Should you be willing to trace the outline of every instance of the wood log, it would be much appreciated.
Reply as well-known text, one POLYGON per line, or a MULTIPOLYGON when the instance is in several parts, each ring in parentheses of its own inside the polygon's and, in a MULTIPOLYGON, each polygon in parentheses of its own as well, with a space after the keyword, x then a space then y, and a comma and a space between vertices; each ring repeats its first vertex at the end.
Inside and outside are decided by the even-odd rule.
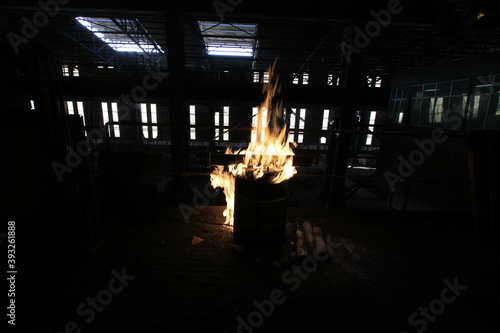
POLYGON ((296 235, 297 237, 296 242, 297 258, 302 259, 308 255, 307 250, 305 244, 305 235, 303 231, 301 230, 299 225, 297 225, 296 235))
POLYGON ((303 222, 303 227, 305 234, 306 245, 309 256, 313 256, 315 249, 315 242, 314 238, 313 229, 311 223, 307 221, 303 222))
POLYGON ((313 230, 314 237, 316 246, 316 250, 315 253, 318 254, 323 254, 327 253, 327 249, 326 244, 323 237, 322 230, 320 227, 314 227, 313 230))

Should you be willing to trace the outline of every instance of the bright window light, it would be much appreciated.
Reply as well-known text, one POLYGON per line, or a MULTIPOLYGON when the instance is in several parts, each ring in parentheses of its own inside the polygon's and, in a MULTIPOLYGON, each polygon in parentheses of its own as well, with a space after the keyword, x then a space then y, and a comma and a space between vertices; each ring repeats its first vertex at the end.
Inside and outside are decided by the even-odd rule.
POLYGON ((304 139, 303 133, 299 133, 298 136, 297 143, 303 143, 303 137, 304 139))
POLYGON ((78 66, 74 66, 73 69, 73 77, 79 77, 79 70, 78 66))
MULTIPOLYGON (((117 103, 115 102, 110 103, 106 102, 102 102, 101 104, 103 119, 103 125, 105 125, 110 121, 119 121, 118 116, 118 110, 117 103)), ((118 137, 120 136, 120 132, 119 125, 117 124, 110 127, 109 128, 109 135, 113 137, 118 137)))
POLYGON ((259 83, 260 81, 260 73, 258 72, 253 72, 253 83, 259 83))
MULTIPOLYGON (((370 114, 369 121, 369 125, 374 125, 376 120, 377 112, 378 111, 371 111, 370 114)), ((373 135, 371 134, 367 134, 366 141, 365 145, 371 145, 372 143, 373 135)), ((371 132, 373 132, 374 128, 373 126, 369 126, 368 129, 371 132)))
POLYGON ((164 53, 161 48, 152 38, 147 31, 137 19, 123 18, 87 17, 76 17, 75 19, 97 37, 114 49, 119 52, 155 53, 164 53))
POLYGON ((304 129, 305 124, 306 110, 307 109, 300 109, 299 127, 299 129, 304 129))
POLYGON ((294 84, 298 84, 299 82, 299 73, 293 73, 293 79, 292 83, 294 84))
MULTIPOLYGON (((296 108, 291 108, 291 112, 290 117, 289 126, 290 130, 295 129, 296 123, 296 108)), ((294 131, 290 131, 289 134, 289 142, 294 142, 295 140, 295 133, 294 131)))
MULTIPOLYGON (((113 102, 112 104, 111 102, 112 118, 114 122, 118 122, 119 120, 117 103, 115 102, 113 102)), ((120 137, 120 129, 118 124, 114 124, 116 125, 113 125, 114 135, 116 137, 120 137)))
POLYGON ((334 74, 330 73, 328 75, 327 81, 327 85, 332 86, 333 84, 333 79, 334 81, 333 75, 334 74))
POLYGON ((67 113, 71 115, 75 114, 74 113, 74 108, 73 103, 72 101, 68 101, 66 102, 67 108, 67 113))
POLYGON ((82 117, 83 121, 83 125, 85 126, 86 125, 85 118, 83 102, 79 101, 77 101, 76 103, 77 109, 76 107, 78 114, 82 117))
MULTIPOLYGON (((196 109, 195 105, 190 105, 189 108, 189 113, 190 125, 196 125, 196 109)), ((191 127, 190 130, 190 140, 196 140, 196 129, 195 127, 191 127)))
POLYGON ((269 83, 269 72, 264 72, 263 79, 263 83, 269 83))
POLYGON ((330 110, 328 109, 324 109, 322 125, 322 130, 326 130, 328 129, 329 117, 330 110))
POLYGON ((86 126, 85 116, 83 102, 79 101, 66 101, 67 114, 74 115, 76 114, 82 117, 84 127, 85 126, 86 126))
POLYGON ((309 73, 303 73, 302 80, 302 84, 307 85, 309 80, 309 73))
POLYGON ((212 21, 198 21, 201 34, 204 40, 208 55, 236 56, 247 57, 252 57, 254 54, 256 40, 257 24, 229 23, 224 23, 212 21))
POLYGON ((63 64, 62 67, 62 74, 63 76, 67 76, 71 75, 69 73, 69 66, 67 64, 63 64))
MULTIPOLYGON (((253 127, 257 127, 257 121, 258 107, 253 107, 252 110, 252 119, 251 126, 253 127)), ((252 129, 251 132, 251 141, 256 141, 256 130, 252 129)))
POLYGON ((30 100, 30 106, 31 110, 35 110, 35 107, 34 100, 30 100))

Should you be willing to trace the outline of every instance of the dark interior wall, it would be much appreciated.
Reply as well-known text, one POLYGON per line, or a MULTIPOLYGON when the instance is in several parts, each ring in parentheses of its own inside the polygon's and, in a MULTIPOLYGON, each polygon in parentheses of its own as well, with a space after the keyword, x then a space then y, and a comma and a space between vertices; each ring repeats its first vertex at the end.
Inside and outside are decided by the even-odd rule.
POLYGON ((383 134, 376 174, 383 177, 382 185, 388 188, 391 197, 390 202, 395 209, 443 211, 471 211, 471 195, 469 187, 468 148, 468 140, 466 136, 450 132, 446 132, 446 139, 440 143, 431 143, 433 133, 430 129, 424 131, 421 127, 418 134, 407 133, 403 135, 397 135, 383 134), (419 141, 421 145, 416 144, 415 140, 419 141), (392 182, 394 187, 388 185, 392 182), (424 160, 419 160, 422 155, 424 160))

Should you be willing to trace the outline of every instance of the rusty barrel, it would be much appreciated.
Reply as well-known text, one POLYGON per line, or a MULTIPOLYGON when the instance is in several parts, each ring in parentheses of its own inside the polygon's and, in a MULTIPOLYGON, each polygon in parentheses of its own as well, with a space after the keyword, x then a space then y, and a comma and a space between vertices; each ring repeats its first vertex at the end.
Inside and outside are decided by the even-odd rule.
POLYGON ((286 206, 286 199, 288 195, 288 179, 275 185, 270 181, 275 178, 276 173, 267 173, 261 178, 255 179, 251 173, 247 173, 246 177, 237 176, 235 182, 234 223, 233 233, 234 243, 248 248, 265 249, 272 249, 280 247, 285 242, 286 206))

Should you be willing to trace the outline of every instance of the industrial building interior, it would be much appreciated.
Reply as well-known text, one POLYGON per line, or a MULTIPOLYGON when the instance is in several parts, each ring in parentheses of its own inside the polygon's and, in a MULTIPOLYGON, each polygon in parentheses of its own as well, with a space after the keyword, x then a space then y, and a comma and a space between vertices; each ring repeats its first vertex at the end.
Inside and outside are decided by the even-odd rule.
POLYGON ((15 311, 7 312, 7 328, 15 332, 28 329, 44 332, 400 332, 500 332, 497 313, 500 294, 495 273, 499 267, 500 178, 498 174, 500 146, 500 2, 493 0, 421 0, 285 2, 230 0, 189 0, 120 2, 87 0, 4 0, 0 6, 0 108, 2 115, 0 125, 2 249, 15 242, 15 301, 15 311), (236 177, 234 225, 227 225, 225 188, 211 186, 214 169, 228 170, 245 156, 229 149, 245 149, 260 135, 256 126, 278 114, 277 123, 268 130, 281 129, 296 171, 279 186, 287 191, 276 200, 273 183, 254 188, 249 199, 242 195, 243 187, 258 183, 236 177), (249 238, 239 244, 237 233, 267 234, 268 240, 249 238), (301 255, 302 230, 311 248, 301 255), (279 87, 273 96, 264 94, 275 82, 279 87), (314 228, 314 242, 309 243, 308 225, 314 228), (267 95, 270 109, 261 107, 267 95), (328 250, 320 252, 322 239, 328 250))

